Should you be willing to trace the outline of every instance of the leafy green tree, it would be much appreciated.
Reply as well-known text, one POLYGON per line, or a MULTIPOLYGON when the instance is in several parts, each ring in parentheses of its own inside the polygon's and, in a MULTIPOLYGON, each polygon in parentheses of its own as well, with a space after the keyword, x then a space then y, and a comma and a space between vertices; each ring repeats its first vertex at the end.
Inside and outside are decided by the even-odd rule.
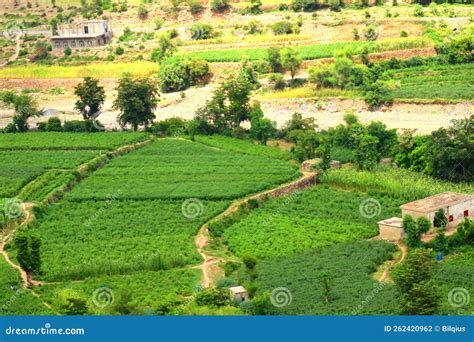
POLYGON ((415 221, 411 215, 405 215, 402 222, 402 226, 406 235, 406 242, 409 248, 410 247, 418 247, 420 244, 420 237, 418 229, 415 221))
POLYGON ((70 297, 65 299, 65 303, 61 306, 61 311, 66 315, 70 316, 85 315, 88 313, 88 309, 87 302, 85 299, 74 297, 70 297))
POLYGON ((32 273, 40 271, 41 267, 41 257, 40 253, 41 243, 41 239, 38 233, 34 231, 27 231, 21 230, 16 233, 15 239, 15 245, 17 249, 17 259, 21 267, 26 273, 27 277, 26 282, 26 286, 29 287, 31 283, 32 273))
POLYGON ((249 132, 249 136, 254 139, 265 145, 269 139, 275 136, 276 130, 271 120, 264 118, 264 114, 261 108, 259 103, 255 103, 250 114, 250 119, 251 127, 249 132))
POLYGON ((227 0, 211 0, 210 6, 212 11, 217 12, 222 12, 226 11, 229 7, 229 1, 227 0))
POLYGON ((271 47, 267 49, 267 59, 273 72, 279 72, 283 71, 283 67, 281 63, 280 55, 281 49, 278 47, 271 47))
POLYGON ((372 170, 377 164, 379 160, 378 156, 377 147, 379 143, 378 138, 368 134, 364 134, 358 135, 355 139, 355 163, 360 170, 372 170))
POLYGON ((289 47, 288 47, 281 50, 280 57, 281 63, 284 69, 285 69, 290 72, 290 73, 292 80, 293 80, 296 74, 301 67, 302 61, 302 59, 297 51, 289 47))
POLYGON ((205 289, 197 293, 195 297, 195 300, 198 305, 205 306, 216 306, 214 307, 224 306, 230 304, 230 295, 227 289, 220 290, 210 288, 212 289, 205 289))
POLYGON ((100 111, 103 104, 105 100, 105 92, 104 87, 100 86, 98 80, 94 78, 90 77, 85 77, 82 83, 78 84, 75 88, 74 93, 79 99, 75 103, 75 109, 79 111, 83 116, 83 120, 88 120, 97 116, 100 111))
POLYGON ((206 103, 204 107, 198 109, 196 113, 196 119, 206 121, 212 127, 214 131, 219 133, 230 132, 232 128, 239 127, 241 122, 250 119, 250 115, 252 108, 250 101, 251 93, 255 86, 250 83, 245 73, 239 73, 238 77, 230 77, 221 84, 214 92, 212 99, 206 103))
POLYGON ((154 113, 159 99, 159 94, 156 85, 147 78, 133 78, 129 75, 125 75, 120 81, 117 89, 117 97, 114 102, 114 108, 120 111, 118 118, 120 125, 123 126, 130 124, 135 131, 137 131, 140 125, 150 125, 156 117, 154 113))
POLYGON ((165 33, 160 36, 158 42, 158 48, 153 48, 151 56, 151 60, 155 62, 160 62, 164 59, 169 57, 173 55, 176 50, 176 47, 173 42, 170 36, 170 35, 165 33))
POLYGON ((370 135, 378 138, 377 150, 380 157, 387 157, 392 155, 393 150, 397 144, 397 134, 396 129, 387 129, 386 125, 379 121, 371 121, 367 127, 367 131, 370 135))
POLYGON ((434 260, 430 250, 420 249, 413 249, 408 254, 404 262, 392 271, 392 277, 397 287, 401 294, 401 300, 403 312, 410 315, 431 315, 436 313, 440 304, 440 297, 438 288, 431 280, 434 264, 434 260))
POLYGON ((29 130, 28 121, 30 118, 37 117, 44 115, 44 111, 37 108, 37 104, 33 97, 32 97, 27 94, 21 94, 17 95, 12 92, 7 92, 2 95, 2 100, 6 105, 13 106, 15 112, 11 123, 8 128, 9 132, 25 132, 29 130))

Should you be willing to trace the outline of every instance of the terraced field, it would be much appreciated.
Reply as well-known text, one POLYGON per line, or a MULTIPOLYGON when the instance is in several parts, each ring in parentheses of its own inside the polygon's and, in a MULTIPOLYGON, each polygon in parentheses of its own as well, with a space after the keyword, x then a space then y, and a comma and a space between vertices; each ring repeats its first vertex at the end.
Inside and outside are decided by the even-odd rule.
POLYGON ((474 98, 474 64, 461 64, 459 65, 450 65, 430 66, 407 68, 402 71, 392 72, 392 77, 400 83, 400 87, 392 91, 395 98, 404 99, 439 99, 470 100, 474 98))

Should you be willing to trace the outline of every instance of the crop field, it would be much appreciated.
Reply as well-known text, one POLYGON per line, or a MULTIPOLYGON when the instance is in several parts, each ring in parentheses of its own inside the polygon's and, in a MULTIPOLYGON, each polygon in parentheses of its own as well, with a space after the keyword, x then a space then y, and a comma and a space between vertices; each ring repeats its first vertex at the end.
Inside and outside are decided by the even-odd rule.
POLYGON ((39 229, 44 240, 43 250, 44 280, 51 281, 78 280, 93 276, 123 274, 139 271, 153 271, 178 267, 199 262, 201 259, 193 243, 194 237, 202 224, 225 209, 229 203, 222 201, 201 201, 202 215, 192 220, 182 214, 182 201, 162 201, 158 200, 136 201, 123 198, 119 188, 101 200, 74 202, 65 200, 49 210, 43 218, 39 220, 39 229))
POLYGON ((69 194, 68 198, 74 200, 99 199, 120 189, 123 197, 130 199, 168 199, 199 198, 214 200, 227 199, 244 196, 249 193, 269 188, 294 178, 298 175, 297 167, 288 162, 264 157, 221 150, 185 140, 171 139, 163 139, 155 142, 135 152, 113 160, 107 167, 100 170, 92 177, 79 184, 75 190, 69 194), (238 168, 230 167, 239 164, 238 168))
MULTIPOLYGON (((367 47, 369 52, 373 53, 378 52, 409 49, 427 47, 431 45, 429 40, 417 38, 416 39, 407 38, 403 39, 394 39, 377 42, 344 42, 306 46, 295 46, 294 48, 304 60, 309 60, 330 57, 338 50, 348 50, 356 54, 359 48, 367 47)), ((243 48, 239 49, 214 50, 204 51, 197 51, 186 54, 191 57, 197 57, 202 58, 210 62, 239 62, 245 60, 258 60, 267 58, 267 48, 243 48)))
POLYGON ((273 313, 283 315, 349 315, 353 314, 362 315, 395 315, 400 313, 399 304, 396 291, 394 287, 385 283, 380 284, 372 278, 372 274, 383 261, 389 259, 395 248, 394 246, 386 242, 376 241, 359 241, 344 244, 340 244, 320 250, 313 250, 291 256, 285 256, 269 259, 262 262, 259 267, 261 287, 260 291, 271 291, 276 288, 285 287, 291 292, 292 300, 290 304, 286 306, 273 308, 273 313), (325 302, 321 275, 323 272, 329 275, 332 286, 329 295, 329 303, 325 302), (366 297, 375 291, 377 292, 370 301, 366 301, 366 297), (359 304, 362 308, 358 309, 359 304))
POLYGON ((51 310, 44 306, 39 299, 34 296, 31 292, 22 288, 19 272, 6 263, 4 259, 0 257, 0 315, 43 315, 52 314, 51 310))
POLYGON ((218 148, 250 155, 261 156, 273 158, 277 159, 288 160, 292 158, 292 155, 288 152, 276 147, 263 146, 249 141, 235 139, 223 136, 216 135, 212 136, 196 136, 195 140, 205 145, 218 148))
POLYGON ((150 315, 161 314, 156 312, 160 306, 175 306, 190 296, 199 284, 201 275, 200 270, 190 269, 171 269, 173 270, 137 272, 125 275, 103 276, 96 278, 88 278, 80 282, 67 282, 59 284, 54 284, 42 286, 38 291, 43 299, 51 304, 54 309, 61 313, 61 307, 65 296, 73 296, 87 299, 88 306, 94 310, 91 314, 117 314, 117 310, 115 306, 107 306, 103 308, 97 307, 93 302, 93 294, 97 289, 104 288, 112 290, 114 294, 114 302, 119 303, 126 296, 130 299, 129 306, 133 308, 132 314, 150 315))
POLYGON ((318 249, 340 243, 370 238, 378 234, 378 227, 376 223, 382 217, 393 217, 398 211, 398 206, 403 202, 386 197, 375 197, 381 204, 382 209, 380 215, 368 218, 362 216, 359 209, 364 200, 368 200, 370 196, 356 193, 337 190, 322 185, 295 193, 291 198, 283 198, 271 201, 263 207, 255 210, 246 218, 225 230, 224 239, 232 252, 239 256, 252 255, 261 258, 282 255, 290 255, 310 249, 318 249))
POLYGON ((90 151, 86 150, 76 151, 63 151, 59 150, 53 151, 34 151, 0 151, 0 197, 14 196, 25 184, 45 172, 46 170, 54 168, 59 169, 70 169, 83 163, 91 159, 98 154, 98 151, 90 151))
POLYGON ((148 77, 158 73, 159 69, 158 63, 148 62, 141 61, 141 62, 93 63, 85 65, 67 66, 53 65, 55 66, 40 65, 14 66, 0 69, 0 78, 35 78, 39 79, 46 78, 78 78, 89 77, 112 78, 120 78, 125 72, 135 76, 148 77))
POLYGON ((373 194, 385 195, 398 198, 406 202, 412 201, 421 198, 446 191, 453 191, 463 193, 474 194, 474 185, 467 183, 456 184, 433 179, 433 178, 403 169, 390 169, 381 167, 376 172, 362 171, 346 168, 332 171, 321 178, 323 182, 335 187, 347 190, 355 190, 373 194))
POLYGON ((97 134, 79 133, 67 133, 44 132, 40 133, 14 134, 0 134, 0 150, 111 150, 121 146, 144 140, 146 139, 146 134, 142 133, 118 132, 110 132, 97 134))
POLYGON ((400 82, 400 87, 392 91, 395 98, 406 99, 447 99, 468 100, 474 98, 474 64, 460 64, 458 65, 447 65, 407 68, 402 71, 393 72, 392 77, 396 80, 400 82))

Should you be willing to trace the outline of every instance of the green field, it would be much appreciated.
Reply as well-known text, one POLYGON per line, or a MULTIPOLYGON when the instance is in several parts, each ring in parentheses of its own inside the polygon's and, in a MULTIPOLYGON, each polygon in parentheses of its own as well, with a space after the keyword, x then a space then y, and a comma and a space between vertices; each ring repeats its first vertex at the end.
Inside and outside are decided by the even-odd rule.
MULTIPOLYGON (((402 39, 394 39, 376 42, 343 42, 305 46, 298 46, 292 47, 297 51, 303 59, 308 60, 330 57, 337 51, 344 50, 349 50, 356 54, 358 50, 363 47, 367 47, 369 51, 373 53, 386 51, 399 50, 427 47, 432 44, 429 40, 418 38, 406 38, 402 39)), ((243 48, 239 49, 234 49, 216 50, 189 52, 186 56, 202 58, 210 62, 239 62, 245 60, 258 60, 267 58, 267 48, 243 48)))
POLYGON ((74 200, 99 199, 120 189, 124 198, 131 199, 172 199, 199 198, 212 200, 231 199, 272 187, 296 177, 299 173, 297 167, 286 161, 222 150, 180 139, 161 139, 134 152, 112 161, 107 167, 100 170, 79 184, 75 190, 66 197, 74 200))
POLYGON ((340 244, 320 250, 314 250, 288 257, 284 256, 267 260, 261 263, 259 268, 260 274, 261 292, 267 291, 271 293, 275 289, 284 287, 290 291, 292 300, 288 305, 272 308, 273 314, 288 315, 393 315, 400 314, 397 292, 393 286, 385 283, 379 283, 372 278, 372 274, 383 261, 389 259, 396 247, 386 242, 376 241, 359 241, 345 244, 340 244), (331 286, 328 303, 325 302, 321 275, 324 271, 330 276, 331 286), (368 296, 372 300, 367 300, 368 296))
POLYGON ((437 99, 472 100, 474 97, 474 64, 460 64, 458 65, 446 65, 428 66, 408 68, 390 72, 394 80, 400 82, 400 87, 393 90, 393 97, 400 99, 437 99))

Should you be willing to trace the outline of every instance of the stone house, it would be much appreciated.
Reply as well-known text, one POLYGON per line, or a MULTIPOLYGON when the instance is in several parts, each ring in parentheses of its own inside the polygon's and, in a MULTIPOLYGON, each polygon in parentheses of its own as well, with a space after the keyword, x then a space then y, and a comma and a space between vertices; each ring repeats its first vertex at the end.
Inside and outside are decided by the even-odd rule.
POLYGON ((240 302, 248 299, 248 294, 246 290, 243 286, 233 286, 235 287, 230 287, 229 289, 231 296, 232 299, 240 302))
POLYGON ((111 40, 113 35, 110 24, 108 20, 88 20, 73 23, 69 22, 66 24, 59 25, 56 30, 51 32, 51 43, 53 50, 63 50, 67 48, 76 49, 99 47, 108 44, 111 40))
MULTIPOLYGON (((466 194, 451 192, 445 192, 405 204, 400 206, 403 218, 406 215, 411 215, 415 220, 422 216, 428 219, 434 228, 433 222, 435 214, 439 209, 443 209, 448 219, 448 227, 453 229, 466 218, 474 219, 474 196, 466 194)), ((379 228, 380 238, 385 240, 394 241, 398 241, 404 237, 404 233, 402 225, 402 218, 394 217, 389 219, 378 222, 379 228)))

